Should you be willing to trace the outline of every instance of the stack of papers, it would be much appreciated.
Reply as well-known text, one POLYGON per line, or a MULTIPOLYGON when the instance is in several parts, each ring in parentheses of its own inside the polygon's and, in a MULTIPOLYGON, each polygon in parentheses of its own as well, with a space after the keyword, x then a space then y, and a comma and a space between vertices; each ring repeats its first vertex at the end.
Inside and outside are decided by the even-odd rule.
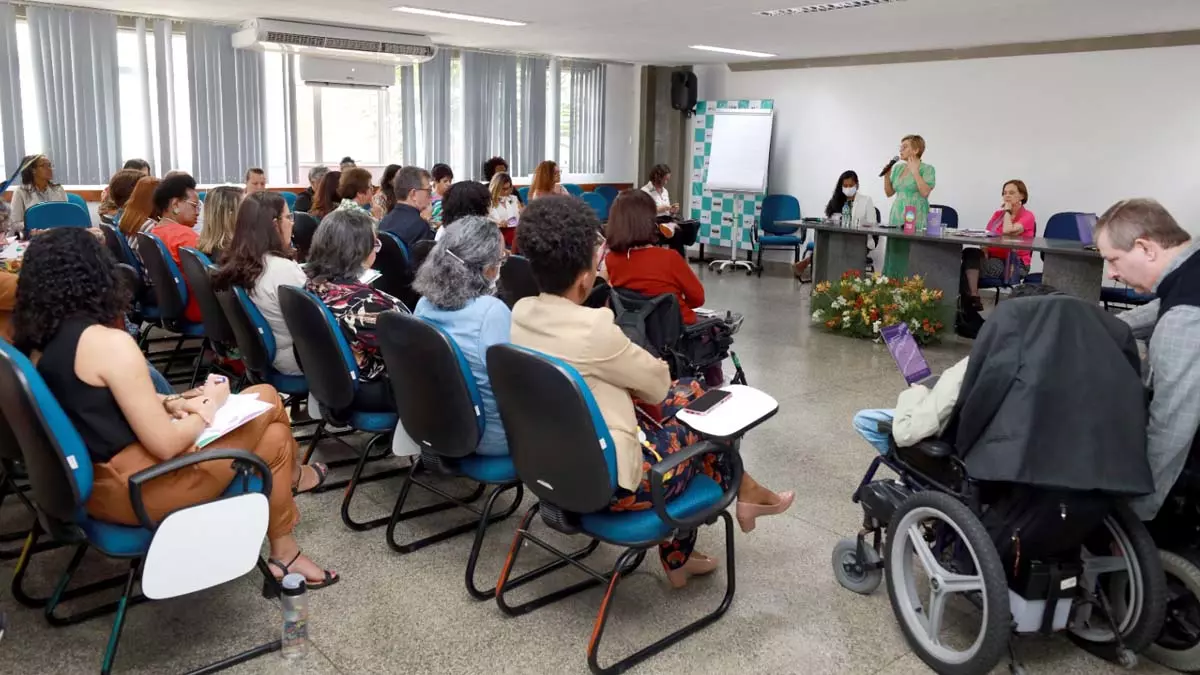
POLYGON ((203 448, 219 438, 227 434, 274 407, 270 404, 260 400, 256 394, 231 394, 222 407, 217 411, 212 424, 202 431, 195 443, 199 448, 203 448))

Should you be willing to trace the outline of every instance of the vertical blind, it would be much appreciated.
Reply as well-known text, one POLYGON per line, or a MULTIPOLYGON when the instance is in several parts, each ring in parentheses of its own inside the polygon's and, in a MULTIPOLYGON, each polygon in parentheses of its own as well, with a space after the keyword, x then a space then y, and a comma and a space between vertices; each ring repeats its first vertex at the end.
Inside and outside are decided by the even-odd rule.
POLYGON ((514 175, 524 175, 531 174, 538 163, 547 158, 546 151, 546 104, 548 59, 522 57, 518 59, 519 77, 521 86, 519 106, 519 135, 516 154, 509 160, 512 164, 509 168, 514 175))
POLYGON ((20 86, 20 74, 16 36, 16 17, 14 7, 7 3, 0 3, 0 101, 4 101, 5 105, 0 105, 0 128, 3 132, 1 161, 6 168, 5 173, 10 174, 16 170, 25 151, 20 86))
POLYGON ((465 51, 462 54, 464 129, 464 141, 466 169, 473 173, 481 171, 483 162, 491 156, 511 157, 516 147, 517 125, 516 117, 517 103, 516 56, 510 55, 465 51))
POLYGON ((34 94, 42 124, 42 152, 53 158, 57 182, 75 184, 106 184, 115 166, 120 166, 120 112, 118 91, 117 36, 117 16, 105 13, 30 5, 25 9, 29 26, 34 76, 34 94))
POLYGON ((570 69, 569 144, 570 150, 567 165, 570 173, 604 173, 605 102, 605 87, 606 65, 599 63, 590 63, 575 61, 565 65, 570 69))
POLYGON ((190 23, 186 27, 188 72, 190 85, 191 128, 193 158, 193 176, 199 183, 240 182, 247 168, 264 166, 266 140, 264 131, 263 60, 260 52, 234 49, 231 40, 234 29, 222 26, 190 23))
MULTIPOLYGON (((450 103, 451 87, 451 49, 441 47, 432 61, 419 65, 422 152, 420 158, 423 166, 430 167, 439 162, 449 163, 451 153, 451 107, 450 103)), ((461 167, 464 176, 471 176, 472 172, 461 167)))

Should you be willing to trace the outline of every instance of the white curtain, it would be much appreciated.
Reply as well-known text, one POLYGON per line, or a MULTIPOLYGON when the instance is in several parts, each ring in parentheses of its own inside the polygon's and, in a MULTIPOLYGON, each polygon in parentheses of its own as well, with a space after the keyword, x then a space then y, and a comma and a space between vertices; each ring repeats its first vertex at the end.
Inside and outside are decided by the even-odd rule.
POLYGON ((22 113, 18 55, 16 37, 16 18, 14 7, 7 3, 0 3, 0 101, 4 101, 5 105, 0 105, 0 128, 3 132, 1 161, 6 169, 4 179, 17 169, 24 154, 24 133, 22 113))
POLYGON ((234 28, 188 22, 186 30, 194 178, 201 183, 241 182, 247 168, 264 166, 266 153, 265 114, 263 95, 263 61, 261 52, 233 49, 231 38, 234 28))
MULTIPOLYGON (((449 163, 451 152, 451 122, 450 101, 451 79, 451 49, 440 47, 434 59, 419 66, 420 84, 420 110, 423 147, 421 155, 422 165, 428 169, 437 163, 449 163)), ((457 168, 463 176, 473 175, 475 170, 472 166, 457 168)))
POLYGON ((463 51, 461 62, 463 82, 464 139, 466 170, 475 175, 481 174, 483 161, 495 155, 508 159, 515 155, 517 136, 517 57, 513 55, 463 51))
POLYGON ((117 17, 113 14, 30 5, 25 8, 30 31, 35 97, 42 123, 42 151, 54 160, 56 181, 69 184, 104 184, 123 161, 120 154, 120 115, 118 89, 117 36, 117 17))
POLYGON ((572 173, 587 173, 598 174, 604 171, 605 84, 606 66, 602 63, 576 62, 569 63, 570 72, 569 147, 568 170, 572 173))
POLYGON ((546 108, 548 59, 528 57, 520 57, 518 61, 521 85, 519 114, 520 122, 519 136, 516 153, 509 159, 513 175, 524 176, 532 173, 538 163, 546 159, 546 108))

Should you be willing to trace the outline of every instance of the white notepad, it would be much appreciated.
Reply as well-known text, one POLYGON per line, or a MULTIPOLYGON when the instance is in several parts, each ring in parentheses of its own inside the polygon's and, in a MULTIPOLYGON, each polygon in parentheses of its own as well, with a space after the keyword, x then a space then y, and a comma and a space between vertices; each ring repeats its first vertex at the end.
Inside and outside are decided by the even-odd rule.
POLYGON ((202 448, 271 409, 272 405, 259 399, 257 394, 231 394, 223 405, 218 410, 211 425, 204 429, 196 440, 196 445, 202 448))

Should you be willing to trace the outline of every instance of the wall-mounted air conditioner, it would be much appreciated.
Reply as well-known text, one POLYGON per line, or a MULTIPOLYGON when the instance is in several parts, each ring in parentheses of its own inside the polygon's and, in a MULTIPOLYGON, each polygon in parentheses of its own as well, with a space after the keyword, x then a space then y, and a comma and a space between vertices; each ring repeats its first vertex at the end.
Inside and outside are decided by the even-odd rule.
POLYGON ((396 63, 359 62, 336 59, 329 59, 303 55, 299 58, 299 74, 302 81, 310 86, 333 86, 378 89, 392 87, 396 82, 396 63))
POLYGON ((243 23, 232 39, 233 47, 269 51, 277 51, 356 61, 375 61, 394 64, 414 64, 428 62, 436 53, 436 47, 426 35, 365 29, 329 24, 317 24, 269 19, 254 19, 243 23))

